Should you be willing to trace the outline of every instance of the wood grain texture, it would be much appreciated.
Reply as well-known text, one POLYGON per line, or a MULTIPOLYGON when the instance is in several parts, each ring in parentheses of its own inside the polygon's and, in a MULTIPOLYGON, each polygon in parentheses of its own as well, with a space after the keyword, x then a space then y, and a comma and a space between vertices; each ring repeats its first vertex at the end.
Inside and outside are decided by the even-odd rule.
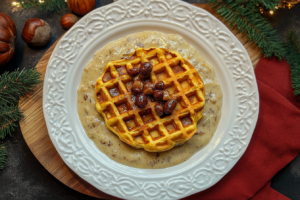
MULTIPOLYGON (((42 165, 55 177, 60 181, 69 187, 79 192, 92 196, 105 199, 118 199, 108 195, 98 190, 75 174, 63 161, 60 157, 53 145, 48 134, 44 117, 42 104, 43 88, 43 82, 36 87, 34 91, 30 93, 19 101, 19 106, 26 117, 24 121, 20 123, 21 131, 26 142, 32 152, 42 165)), ((260 54, 257 48, 247 41, 247 38, 233 31, 233 32, 245 47, 248 52, 254 67, 256 66, 260 57, 260 54)), ((38 71, 42 73, 42 79, 44 79, 46 68, 51 55, 59 39, 58 39, 47 51, 38 63, 36 67, 38 71)), ((206 4, 197 4, 196 6, 201 7, 216 15, 206 4)))
MULTIPOLYGON (((20 108, 23 112, 26 117, 24 121, 20 122, 21 131, 26 142, 32 152, 42 165, 55 177, 60 181, 71 188, 77 191, 91 196, 108 199, 117 199, 102 192, 97 189, 82 179, 71 170, 63 161, 57 152, 51 141, 47 130, 46 123, 44 118, 42 100, 43 102, 43 82, 36 87, 34 91, 30 93, 25 97, 20 100, 19 105, 20 108)), ((42 73, 42 81, 45 75, 47 65, 51 55, 59 39, 47 50, 47 51, 43 56, 36 66, 37 70, 42 73)))

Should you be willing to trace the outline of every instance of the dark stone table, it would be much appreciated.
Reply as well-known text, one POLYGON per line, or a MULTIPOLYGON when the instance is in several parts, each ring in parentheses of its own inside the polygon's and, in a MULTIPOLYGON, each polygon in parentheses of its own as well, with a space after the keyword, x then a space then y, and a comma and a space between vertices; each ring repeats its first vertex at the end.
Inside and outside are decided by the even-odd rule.
MULTIPOLYGON (((13 137, 7 137, 4 142, 8 150, 8 162, 4 170, 0 174, 0 200, 16 200, 53 199, 58 200, 62 199, 66 200, 81 199, 96 199, 77 192, 69 188, 60 182, 49 173, 38 161, 31 152, 24 140, 20 130, 18 129, 13 132, 13 137)), ((6 66, 0 68, 0 74, 6 71, 12 71, 18 68, 33 68, 38 62, 42 56, 46 51, 65 31, 60 24, 60 19, 62 15, 70 12, 68 9, 59 13, 43 11, 36 9, 25 10, 21 7, 13 6, 14 0, 0 0, 0 12, 6 13, 14 20, 18 32, 15 55, 13 61, 6 66), (39 18, 43 19, 49 23, 52 29, 52 35, 51 42, 44 47, 38 48, 31 48, 26 45, 21 38, 21 34, 25 21, 30 18, 39 18)), ((272 180, 271 187, 283 194, 292 199, 300 199, 300 156, 299 156, 278 173, 272 180)), ((283 40, 286 31, 292 29, 297 30, 300 34, 300 3, 291 9, 278 9, 270 19, 274 28, 278 30, 279 35, 283 40)), ((96 8, 113 2, 112 0, 97 0, 96 8)), ((207 0, 186 0, 190 3, 205 3, 207 0)))

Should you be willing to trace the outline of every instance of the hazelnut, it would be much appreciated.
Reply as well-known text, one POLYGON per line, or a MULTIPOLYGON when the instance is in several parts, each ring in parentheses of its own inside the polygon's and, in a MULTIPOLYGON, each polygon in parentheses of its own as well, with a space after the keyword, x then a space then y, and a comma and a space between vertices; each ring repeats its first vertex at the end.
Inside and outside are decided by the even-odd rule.
POLYGON ((154 93, 154 98, 156 101, 160 101, 163 100, 164 93, 162 92, 164 91, 159 90, 155 90, 154 93))
POLYGON ((131 90, 133 92, 137 94, 141 93, 143 91, 141 89, 136 87, 132 87, 131 90))
POLYGON ((175 108, 177 103, 177 101, 175 100, 169 100, 169 102, 168 100, 164 106, 164 113, 167 114, 171 114, 175 108))
POLYGON ((68 29, 72 27, 79 19, 76 15, 72 14, 68 13, 70 14, 67 14, 62 17, 60 22, 62 26, 64 29, 68 29))
POLYGON ((128 72, 131 77, 134 77, 138 75, 139 73, 139 69, 137 68, 131 68, 133 69, 129 69, 128 72))
POLYGON ((162 116, 164 113, 164 107, 160 104, 156 104, 154 108, 157 114, 157 115, 162 116))
POLYGON ((23 29, 22 36, 23 40, 27 43, 33 46, 43 46, 47 44, 50 41, 51 37, 51 29, 49 24, 43 20, 41 19, 36 18, 32 18, 32 19, 27 20, 23 29))
POLYGON ((165 89, 164 82, 162 81, 160 81, 155 84, 155 89, 158 90, 164 90, 165 89))
POLYGON ((140 94, 136 97, 135 104, 140 108, 145 108, 147 104, 148 103, 147 98, 145 94, 142 93, 140 94))
POLYGON ((135 80, 132 86, 131 91, 138 94, 142 92, 143 90, 143 82, 138 80, 136 82, 135 80))
POLYGON ((151 63, 149 62, 145 62, 141 64, 140 69, 140 74, 146 76, 150 76, 150 74, 152 70, 153 67, 151 63))

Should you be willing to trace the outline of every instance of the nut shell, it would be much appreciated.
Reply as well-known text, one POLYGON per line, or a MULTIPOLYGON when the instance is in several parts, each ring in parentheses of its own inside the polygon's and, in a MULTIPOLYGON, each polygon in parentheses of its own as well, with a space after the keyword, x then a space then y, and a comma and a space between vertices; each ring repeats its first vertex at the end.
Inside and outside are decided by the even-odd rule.
POLYGON ((157 114, 157 115, 162 116, 164 113, 164 107, 160 104, 156 104, 154 108, 157 114))
POLYGON ((136 97, 135 104, 140 108, 145 108, 148 102, 146 95, 145 96, 142 92, 142 94, 140 94, 136 97))
POLYGON ((27 43, 33 46, 43 46, 47 44, 50 41, 51 37, 51 29, 48 23, 41 19, 36 18, 32 18, 32 19, 27 20, 23 29, 22 36, 23 40, 27 43))
POLYGON ((169 102, 168 100, 164 106, 164 110, 165 114, 171 114, 175 108, 177 103, 177 101, 175 100, 169 100, 169 102))
POLYGON ((131 77, 134 77, 138 75, 139 73, 139 69, 137 68, 131 68, 133 69, 129 69, 128 72, 131 77))
POLYGON ((70 13, 68 14, 67 14, 62 17, 60 22, 63 28, 68 29, 72 27, 79 19, 76 15, 70 13))
POLYGON ((153 94, 154 95, 154 99, 157 101, 159 101, 163 100, 164 92, 160 90, 155 90, 153 94))
POLYGON ((144 76, 150 76, 151 70, 152 72, 153 67, 151 63, 152 62, 145 62, 141 64, 140 67, 140 74, 144 76))
POLYGON ((162 81, 160 81, 155 84, 155 89, 158 90, 164 90, 165 89, 164 82, 162 81))

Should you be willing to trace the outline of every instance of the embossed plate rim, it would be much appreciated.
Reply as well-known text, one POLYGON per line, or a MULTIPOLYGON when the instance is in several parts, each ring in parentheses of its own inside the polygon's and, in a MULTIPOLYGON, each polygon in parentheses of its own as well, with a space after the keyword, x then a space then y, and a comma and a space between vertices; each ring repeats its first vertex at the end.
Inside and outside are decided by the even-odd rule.
POLYGON ((147 0, 143 1, 137 0, 127 1, 123 0, 95 10, 84 17, 60 40, 53 52, 49 61, 45 77, 43 96, 43 110, 49 134, 53 144, 64 161, 75 173, 102 191, 121 198, 140 199, 175 199, 187 196, 203 190, 215 184, 229 171, 243 154, 251 138, 257 120, 259 103, 257 86, 253 69, 250 58, 243 46, 225 26, 213 16, 205 10, 177 0, 160 1, 156 0, 147 0), (142 19, 150 21, 160 20, 166 23, 175 23, 181 27, 185 27, 214 44, 216 54, 223 55, 229 72, 236 80, 236 92, 239 109, 234 120, 235 125, 230 132, 223 134, 220 143, 216 144, 215 154, 210 156, 208 161, 176 171, 171 175, 155 174, 157 170, 153 170, 149 177, 144 176, 136 177, 132 176, 131 172, 125 173, 107 169, 108 163, 101 163, 97 162, 79 138, 84 135, 79 135, 71 128, 67 106, 68 98, 66 97, 69 77, 72 70, 67 69, 76 69, 75 56, 87 48, 87 44, 92 41, 93 37, 87 39, 94 31, 98 31, 98 35, 103 31, 104 27, 108 29, 129 22, 133 23, 142 19), (207 27, 202 27, 208 19, 207 27), (241 59, 237 64, 233 59, 241 59), (247 91, 251 85, 252 91, 247 91), (91 23, 93 28, 88 28, 91 23), (76 34, 72 40, 72 34, 76 34), (90 41, 84 42, 85 38, 90 41), (180 15, 181 11, 185 15, 180 15), (223 146, 219 145, 224 142, 223 146))

